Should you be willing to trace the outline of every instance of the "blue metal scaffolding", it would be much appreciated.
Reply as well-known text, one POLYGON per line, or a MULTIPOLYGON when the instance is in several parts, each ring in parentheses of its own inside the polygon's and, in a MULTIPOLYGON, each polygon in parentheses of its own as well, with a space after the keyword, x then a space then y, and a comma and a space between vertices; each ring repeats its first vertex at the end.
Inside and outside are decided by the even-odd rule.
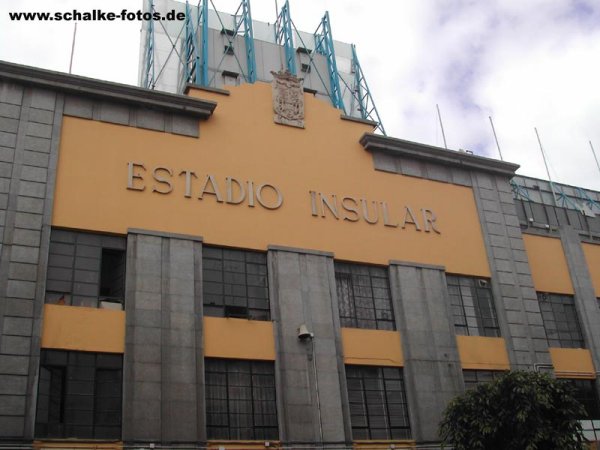
POLYGON ((325 56, 327 62, 330 85, 329 94, 333 106, 339 109, 345 110, 344 104, 340 87, 339 78, 335 54, 334 44, 331 31, 329 13, 326 12, 319 26, 314 34, 316 52, 325 56))
MULTIPOLYGON (((154 54, 154 25, 152 19, 149 23, 149 26, 146 37, 146 50, 145 48, 146 63, 144 69, 144 76, 142 82, 143 87, 150 89, 154 89, 155 79, 154 54)), ((148 0, 148 9, 151 13, 154 12, 154 6, 152 0, 148 0)))
POLYGON ((383 125, 375 104, 362 69, 358 59, 355 45, 352 43, 352 71, 354 74, 354 89, 353 96, 357 99, 358 103, 359 112, 362 118, 366 120, 370 120, 378 124, 376 129, 380 131, 384 135, 386 135, 383 125))
POLYGON ((289 1, 286 0, 277 18, 275 25, 275 39, 276 43, 284 47, 286 66, 287 70, 293 75, 297 75, 295 55, 293 39, 291 15, 290 17, 289 1))

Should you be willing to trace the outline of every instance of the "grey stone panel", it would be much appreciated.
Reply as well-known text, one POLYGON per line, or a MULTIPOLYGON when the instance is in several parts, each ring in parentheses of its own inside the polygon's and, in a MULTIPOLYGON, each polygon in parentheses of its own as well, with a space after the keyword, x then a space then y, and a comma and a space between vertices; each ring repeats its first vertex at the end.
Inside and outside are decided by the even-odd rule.
POLYGON ((139 230, 129 233, 127 243, 126 310, 126 347, 124 359, 123 412, 123 441, 128 442, 152 441, 165 444, 182 444, 205 440, 204 399, 203 395, 204 369, 202 342, 202 271, 201 242, 197 240, 151 235, 139 230))
POLYGON ((443 411, 450 400, 463 391, 462 371, 456 341, 447 289, 446 279, 442 268, 391 264, 390 269, 390 284, 397 326, 401 333, 405 364, 404 373, 413 438, 419 441, 439 441, 437 429, 443 411))
POLYGON ((280 439, 284 441, 317 443, 322 442, 352 442, 345 373, 342 355, 339 319, 333 262, 332 257, 309 253, 297 253, 287 250, 269 249, 269 283, 272 313, 275 325, 276 345, 276 379, 278 407, 280 420, 280 439), (314 340, 299 341, 297 328, 304 323, 314 335, 314 340))
MULTIPOLYGON (((95 100, 73 96, 66 96, 64 114, 67 115, 87 119, 91 119, 110 123, 172 133, 197 138, 199 134, 199 119, 197 118, 174 113, 161 111, 135 106, 106 101, 95 100)), ((36 123, 38 133, 43 132, 36 123)))
POLYGON ((0 390, 0 438, 23 442, 33 438, 40 342, 42 308, 44 296, 47 256, 54 186, 54 178, 62 118, 63 96, 49 90, 20 86, 4 81, 0 81, 0 167, 0 303, 0 371, 3 377, 13 387, 8 391, 0 390))
POLYGON ((511 365, 515 369, 532 370, 538 365, 549 365, 551 361, 545 336, 540 333, 539 327, 543 325, 541 314, 537 306, 537 299, 526 254, 514 204, 506 195, 511 190, 508 177, 477 172, 472 172, 471 176, 474 195, 482 228, 484 242, 492 277, 492 289, 502 337, 505 339, 511 365))
POLYGON ((579 233, 571 227, 561 227, 560 234, 562 244, 575 294, 575 304, 584 337, 585 343, 590 350, 595 368, 600 368, 600 330, 598 326, 600 322, 600 311, 590 273, 580 240, 581 239, 579 233))

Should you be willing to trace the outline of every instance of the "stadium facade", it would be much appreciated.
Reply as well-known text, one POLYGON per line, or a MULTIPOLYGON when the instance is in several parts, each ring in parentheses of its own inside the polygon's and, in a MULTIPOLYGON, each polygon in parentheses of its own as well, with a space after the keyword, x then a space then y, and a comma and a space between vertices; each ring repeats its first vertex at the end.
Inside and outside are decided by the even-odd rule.
POLYGON ((282 71, 262 82, 213 87, 185 84, 184 95, 162 92, 0 62, 0 399, 0 448, 227 448, 437 448, 440 415, 451 398, 510 369, 545 371, 572 383, 587 409, 583 428, 593 441, 598 427, 597 369, 600 365, 600 192, 515 175, 517 164, 375 134, 376 123, 344 113, 312 89, 303 91, 296 78, 282 71))

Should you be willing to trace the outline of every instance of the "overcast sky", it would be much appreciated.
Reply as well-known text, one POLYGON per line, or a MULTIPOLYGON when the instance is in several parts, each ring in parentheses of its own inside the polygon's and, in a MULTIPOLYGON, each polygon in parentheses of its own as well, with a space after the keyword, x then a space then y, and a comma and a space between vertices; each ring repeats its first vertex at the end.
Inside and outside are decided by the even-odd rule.
MULTIPOLYGON (((325 11, 329 9, 334 40, 356 43, 359 58, 388 135, 443 147, 435 103, 440 105, 449 149, 470 149, 479 155, 499 158, 488 117, 492 116, 505 160, 521 164, 520 174, 547 179, 534 128, 538 128, 554 181, 600 190, 600 174, 588 142, 591 141, 600 158, 600 0, 595 0, 320 0, 289 0, 292 19, 299 30, 313 32, 325 11)), ((8 11, 68 11, 76 8, 80 11, 101 8, 105 11, 139 10, 143 0, 113 1, 24 0, 0 2, 0 59, 60 71, 68 71, 73 22, 10 22, 8 11)), ((75 74, 136 85, 141 22, 79 22, 73 67, 75 74)), ((272 23, 275 18, 275 0, 252 0, 253 19, 272 23)), ((233 14, 240 0, 213 0, 219 10, 233 14)))

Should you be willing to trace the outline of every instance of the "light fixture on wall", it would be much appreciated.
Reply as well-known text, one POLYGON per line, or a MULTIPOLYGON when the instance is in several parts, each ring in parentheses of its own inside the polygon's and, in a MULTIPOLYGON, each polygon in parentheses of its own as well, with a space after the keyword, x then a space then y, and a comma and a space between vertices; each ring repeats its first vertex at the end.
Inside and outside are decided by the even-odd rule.
POLYGON ((298 329, 298 339, 302 341, 312 340, 314 336, 314 333, 310 332, 307 327, 306 324, 301 324, 298 329))

